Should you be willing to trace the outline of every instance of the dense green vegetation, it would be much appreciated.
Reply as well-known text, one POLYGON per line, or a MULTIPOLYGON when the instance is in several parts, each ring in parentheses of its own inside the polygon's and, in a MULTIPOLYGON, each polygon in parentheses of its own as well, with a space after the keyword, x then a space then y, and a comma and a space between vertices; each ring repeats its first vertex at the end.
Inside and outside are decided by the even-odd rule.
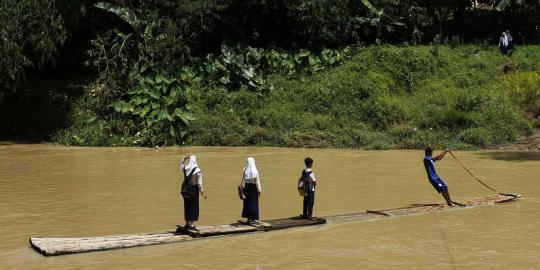
POLYGON ((63 44, 66 35, 61 19, 52 1, 27 1, 3 0, 0 9, 0 18, 2 22, 0 34, 0 71, 0 102, 4 94, 8 94, 17 89, 17 86, 25 81, 25 67, 33 67, 37 69, 42 69, 49 64, 54 64, 57 54, 58 46, 63 44))
MULTIPOLYGON (((186 133, 169 134, 168 125, 160 126, 161 133, 149 134, 132 118, 119 115, 104 119, 95 117, 95 97, 87 96, 73 114, 74 126, 54 137, 58 143, 77 145, 155 145, 181 143, 200 145, 252 145, 306 147, 349 147, 373 149, 404 148, 420 148, 430 144, 440 147, 450 147, 468 149, 514 140, 519 136, 530 132, 533 124, 531 120, 539 117, 540 75, 540 46, 521 47, 511 59, 498 53, 496 48, 467 45, 453 48, 449 46, 422 46, 412 47, 378 46, 356 49, 341 65, 316 74, 288 77, 278 73, 271 74, 266 80, 274 86, 270 92, 262 95, 247 88, 231 91, 225 86, 207 85, 201 82, 193 83, 181 92, 185 104, 189 104, 191 115, 178 115, 186 133), (513 66, 513 71, 504 72, 502 66, 513 66)), ((156 78, 156 84, 169 84, 156 78)))
POLYGON ((61 144, 146 146, 165 145, 264 145, 310 147, 415 148, 430 144, 470 148, 512 140, 528 132, 538 121, 538 47, 526 45, 540 41, 540 8, 537 2, 525 0, 475 1, 376 0, 222 1, 193 0, 187 1, 166 1, 115 0, 103 2, 91 0, 5 0, 0 7, 0 18, 5 24, 0 25, 0 139, 52 140, 61 144), (518 50, 510 57, 499 55, 495 46, 501 31, 511 28, 518 50))

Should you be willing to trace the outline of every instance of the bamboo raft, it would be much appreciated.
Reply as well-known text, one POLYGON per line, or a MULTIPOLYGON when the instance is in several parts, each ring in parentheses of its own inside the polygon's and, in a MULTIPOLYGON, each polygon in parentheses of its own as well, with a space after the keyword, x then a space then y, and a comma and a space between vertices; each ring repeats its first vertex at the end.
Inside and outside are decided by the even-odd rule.
POLYGON ((324 224, 328 221, 333 222, 348 222, 389 218, 397 216, 409 215, 454 209, 463 209, 512 201, 522 197, 518 194, 510 195, 498 195, 490 196, 463 201, 464 207, 449 207, 444 204, 416 204, 406 207, 381 210, 370 210, 354 213, 334 215, 310 220, 297 217, 270 220, 266 220, 254 225, 239 223, 199 227, 198 230, 173 230, 154 233, 148 233, 95 237, 71 238, 52 238, 34 237, 30 238, 30 245, 38 252, 46 256, 50 256, 117 249, 151 245, 190 241, 198 239, 218 237, 228 235, 254 233, 283 229, 324 224))

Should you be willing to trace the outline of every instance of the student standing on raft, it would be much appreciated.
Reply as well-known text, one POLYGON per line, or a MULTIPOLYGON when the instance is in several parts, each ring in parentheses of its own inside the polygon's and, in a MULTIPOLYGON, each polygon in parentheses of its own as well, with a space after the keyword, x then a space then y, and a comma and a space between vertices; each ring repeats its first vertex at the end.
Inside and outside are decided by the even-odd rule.
POLYGON ((244 183, 244 191, 245 199, 243 200, 243 204, 242 217, 247 219, 248 224, 254 224, 259 218, 259 198, 261 194, 261 183, 258 171, 253 157, 249 157, 243 170, 242 179, 244 183))
POLYGON ((303 218, 310 219, 312 218, 314 203, 315 191, 315 187, 317 182, 313 170, 312 172, 313 159, 307 157, 304 161, 306 168, 302 172, 301 176, 299 180, 299 189, 302 189, 304 198, 303 201, 303 212, 301 216, 303 218))
POLYGON ((425 156, 423 160, 424 165, 429 181, 432 185, 437 191, 437 192, 441 193, 444 198, 449 206, 453 206, 455 204, 459 204, 452 201, 449 194, 447 185, 443 181, 437 174, 435 170, 434 164, 435 162, 443 159, 446 154, 452 150, 447 149, 437 156, 432 158, 433 151, 431 147, 427 147, 425 150, 425 156))
POLYGON ((183 173, 184 177, 184 181, 182 185, 182 194, 184 201, 184 211, 185 229, 196 229, 193 222, 198 221, 199 217, 199 191, 205 200, 207 197, 204 192, 203 185, 202 172, 197 163, 195 154, 193 155, 184 157, 180 164, 180 168, 183 173))

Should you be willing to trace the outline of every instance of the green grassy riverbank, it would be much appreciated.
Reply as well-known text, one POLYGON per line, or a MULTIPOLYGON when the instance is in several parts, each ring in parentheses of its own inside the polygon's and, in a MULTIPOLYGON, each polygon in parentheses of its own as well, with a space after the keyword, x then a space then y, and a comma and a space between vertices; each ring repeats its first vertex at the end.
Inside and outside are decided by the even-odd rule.
MULTIPOLYGON (((337 66, 318 73, 293 77, 271 74, 266 79, 273 86, 271 91, 260 93, 241 88, 234 92, 221 87, 195 83, 183 95, 193 116, 185 133, 170 135, 182 136, 182 145, 259 146, 359 148, 366 149, 422 148, 429 145, 439 148, 473 149, 515 140, 531 132, 540 122, 540 46, 519 46, 511 57, 501 55, 496 47, 466 45, 457 47, 443 46, 416 46, 412 47, 378 46, 356 49, 351 57, 337 66)), ((105 108, 90 86, 86 94, 72 106, 68 127, 52 136, 52 141, 60 144, 98 146, 143 146, 141 134, 134 120, 119 116, 101 117, 96 112, 105 108)))

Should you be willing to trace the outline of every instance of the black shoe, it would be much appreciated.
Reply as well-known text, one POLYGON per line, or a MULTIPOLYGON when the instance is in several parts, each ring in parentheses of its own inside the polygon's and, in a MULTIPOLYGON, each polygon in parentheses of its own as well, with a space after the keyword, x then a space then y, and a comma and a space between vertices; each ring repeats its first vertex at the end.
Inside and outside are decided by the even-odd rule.
POLYGON ((193 230, 198 231, 198 229, 193 225, 188 227, 189 230, 193 230))

